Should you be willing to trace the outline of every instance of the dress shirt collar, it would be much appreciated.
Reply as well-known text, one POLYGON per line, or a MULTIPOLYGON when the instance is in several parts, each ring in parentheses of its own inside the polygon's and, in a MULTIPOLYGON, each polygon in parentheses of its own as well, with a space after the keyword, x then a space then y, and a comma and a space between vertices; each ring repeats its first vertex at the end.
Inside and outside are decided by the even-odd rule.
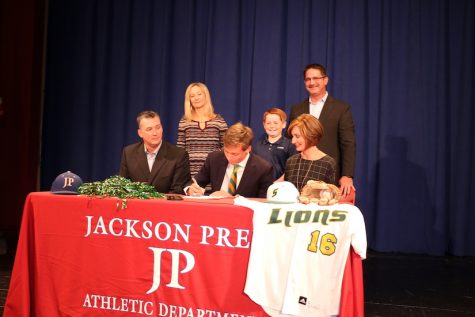
POLYGON ((282 133, 281 135, 279 139, 278 139, 273 143, 272 144, 269 140, 269 136, 266 134, 264 138, 264 144, 271 144, 278 145, 282 143, 283 141, 284 136, 282 133))
POLYGON ((161 147, 161 146, 163 142, 163 140, 156 149, 155 151, 151 152, 148 151, 146 146, 144 143, 144 150, 147 155, 152 155, 156 156, 161 147))
MULTIPOLYGON (((250 153, 247 153, 247 155, 245 157, 241 162, 237 163, 240 167, 240 169, 244 169, 249 159, 250 155, 250 153)), ((228 168, 229 166, 233 167, 235 165, 231 165, 228 161, 228 168)))
POLYGON ((323 97, 321 99, 314 103, 313 101, 312 103, 312 100, 310 96, 309 97, 309 104, 312 105, 316 105, 320 103, 324 104, 328 96, 328 90, 323 97))

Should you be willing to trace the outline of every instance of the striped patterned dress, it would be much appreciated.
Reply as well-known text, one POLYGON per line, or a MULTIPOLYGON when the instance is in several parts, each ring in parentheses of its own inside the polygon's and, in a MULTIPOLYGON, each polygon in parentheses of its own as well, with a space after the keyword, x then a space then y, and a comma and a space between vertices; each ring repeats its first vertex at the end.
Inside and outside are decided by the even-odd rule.
POLYGON ((207 157, 208 153, 223 149, 223 136, 228 127, 224 119, 218 114, 215 118, 205 122, 205 128, 201 129, 198 121, 186 121, 182 118, 179 123, 178 128, 177 146, 185 148, 189 155, 190 161, 190 168, 191 176, 193 176, 199 172, 207 157))

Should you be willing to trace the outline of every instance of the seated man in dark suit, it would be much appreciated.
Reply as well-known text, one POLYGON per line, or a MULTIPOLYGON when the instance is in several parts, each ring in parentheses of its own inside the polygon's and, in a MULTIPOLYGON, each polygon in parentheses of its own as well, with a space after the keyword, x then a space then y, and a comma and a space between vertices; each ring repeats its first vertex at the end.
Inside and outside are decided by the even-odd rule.
POLYGON ((154 186, 158 192, 183 194, 183 187, 191 181, 188 153, 183 149, 162 140, 163 130, 159 116, 156 112, 150 111, 144 111, 137 116, 138 134, 142 140, 141 142, 126 146, 123 150, 122 158, 119 175, 128 178, 133 181, 144 182, 154 186))
POLYGON ((265 198, 268 187, 273 183, 273 166, 267 161, 254 154, 250 153, 253 136, 252 129, 239 122, 229 127, 224 136, 224 149, 221 151, 216 151, 209 154, 201 170, 196 174, 194 178, 197 182, 189 183, 185 191, 189 195, 203 195, 205 185, 211 184, 212 191, 219 195, 229 196, 240 195, 246 197, 256 197, 265 198))

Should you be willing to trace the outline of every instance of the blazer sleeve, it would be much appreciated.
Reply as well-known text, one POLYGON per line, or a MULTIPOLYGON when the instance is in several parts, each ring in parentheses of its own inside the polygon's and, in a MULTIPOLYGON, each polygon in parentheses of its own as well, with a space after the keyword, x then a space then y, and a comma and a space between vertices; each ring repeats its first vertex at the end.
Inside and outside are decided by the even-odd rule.
POLYGON ((345 176, 354 177, 356 154, 356 150, 355 129, 351 112, 350 106, 347 106, 343 112, 341 116, 339 127, 339 145, 341 153, 341 173, 340 177, 345 176))
POLYGON ((266 198, 267 196, 267 190, 274 180, 274 169, 272 165, 271 164, 267 164, 263 166, 262 176, 259 180, 258 198, 266 198))
POLYGON ((251 198, 265 198, 267 195, 267 190, 269 186, 273 183, 274 179, 274 169, 272 164, 253 153, 251 155, 245 168, 240 184, 238 185, 237 192, 240 195, 251 198))
POLYGON ((170 188, 170 192, 178 194, 183 194, 183 190, 186 184, 191 183, 191 178, 189 164, 189 156, 187 152, 183 150, 183 155, 177 156, 176 160, 177 160, 175 169, 172 181, 170 188))
POLYGON ((292 106, 289 118, 289 124, 296 118, 300 115, 304 113, 309 113, 309 108, 308 101, 304 101, 300 103, 293 106, 292 106))
POLYGON ((124 148, 122 152, 122 155, 120 167, 118 174, 120 176, 127 178, 129 178, 128 171, 127 162, 127 158, 125 148, 124 148))
MULTIPOLYGON (((213 153, 209 153, 203 165, 200 170, 197 174, 195 174, 194 178, 197 182, 200 187, 205 188, 211 181, 211 169, 212 161, 211 163, 212 158, 214 155, 213 153)), ((187 185, 188 186, 192 185, 191 184, 191 180, 187 185)))

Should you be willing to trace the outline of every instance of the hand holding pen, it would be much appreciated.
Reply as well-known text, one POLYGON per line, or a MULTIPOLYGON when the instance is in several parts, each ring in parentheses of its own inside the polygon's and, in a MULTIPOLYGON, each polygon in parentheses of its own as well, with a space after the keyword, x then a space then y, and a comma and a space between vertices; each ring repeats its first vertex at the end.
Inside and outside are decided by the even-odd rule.
POLYGON ((199 186, 199 185, 195 179, 193 177, 192 179, 193 183, 191 185, 188 189, 188 195, 193 196, 200 196, 204 195, 205 189, 199 186))

